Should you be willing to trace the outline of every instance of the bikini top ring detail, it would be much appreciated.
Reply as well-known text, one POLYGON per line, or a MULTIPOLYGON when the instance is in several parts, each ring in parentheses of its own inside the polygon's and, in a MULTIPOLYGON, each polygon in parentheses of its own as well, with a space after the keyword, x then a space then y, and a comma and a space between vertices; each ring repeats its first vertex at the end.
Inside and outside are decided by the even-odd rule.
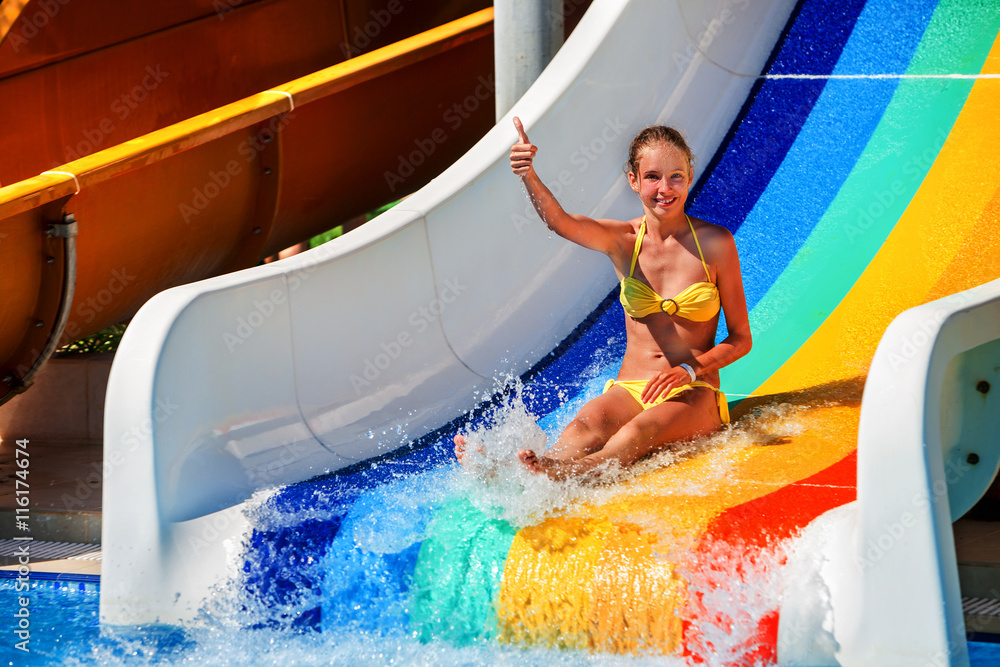
POLYGON ((641 318, 659 312, 665 312, 670 315, 677 315, 686 319, 699 322, 708 321, 721 310, 721 301, 717 286, 713 283, 696 233, 690 218, 685 215, 693 235, 708 281, 694 283, 673 298, 663 299, 646 283, 633 277, 636 264, 646 229, 646 220, 644 216, 639 230, 632 257, 629 276, 622 279, 620 286, 620 301, 626 314, 635 319, 641 318))

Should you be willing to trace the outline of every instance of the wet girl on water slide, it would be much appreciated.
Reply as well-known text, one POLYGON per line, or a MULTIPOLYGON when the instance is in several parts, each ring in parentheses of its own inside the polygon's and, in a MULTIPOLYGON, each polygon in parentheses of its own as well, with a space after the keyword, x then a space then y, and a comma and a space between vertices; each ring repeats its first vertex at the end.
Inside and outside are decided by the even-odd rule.
MULTIPOLYGON (((694 175, 692 153, 681 135, 672 128, 651 125, 632 140, 626 165, 628 182, 642 204, 642 215, 630 220, 594 219, 566 212, 537 175, 532 162, 538 147, 531 144, 518 117, 513 121, 519 136, 510 153, 512 171, 522 179, 535 210, 548 227, 563 238, 609 256, 621 282, 620 299, 625 312, 626 350, 617 379, 608 382, 602 395, 588 402, 568 425, 553 446, 542 453, 523 449, 517 454, 527 469, 558 479, 591 474, 611 460, 625 467, 668 446, 713 432, 729 421, 726 399, 720 390, 718 370, 748 353, 752 343, 738 254, 732 234, 723 227, 686 215, 685 206, 694 175), (715 344, 720 309, 725 315, 729 335, 722 342, 715 344)), ((455 436, 456 454, 461 462, 466 442, 462 435, 455 436)))

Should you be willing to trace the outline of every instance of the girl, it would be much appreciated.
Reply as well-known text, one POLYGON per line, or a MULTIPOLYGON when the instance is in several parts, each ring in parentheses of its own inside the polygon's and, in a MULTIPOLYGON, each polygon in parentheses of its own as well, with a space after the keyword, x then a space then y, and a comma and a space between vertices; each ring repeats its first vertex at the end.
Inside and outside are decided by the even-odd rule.
MULTIPOLYGON (((692 153, 681 135, 671 127, 653 126, 642 130, 631 142, 626 169, 629 184, 638 197, 644 214, 631 220, 594 219, 565 212, 534 170, 533 160, 538 148, 531 144, 518 117, 513 118, 520 140, 512 146, 510 157, 513 172, 521 178, 540 218, 559 236, 609 257, 620 279, 620 299, 626 315, 626 351, 617 379, 608 382, 603 394, 587 403, 544 455, 526 449, 517 456, 528 469, 558 479, 587 474, 613 460, 625 467, 674 443, 711 433, 729 421, 726 399, 719 389, 718 369, 747 354, 752 344, 738 254, 732 234, 724 228, 686 215, 684 209, 693 177, 692 153), (716 346, 715 341, 720 308, 725 313, 729 336, 716 346)), ((465 439, 456 435, 456 456, 463 459, 465 439)))

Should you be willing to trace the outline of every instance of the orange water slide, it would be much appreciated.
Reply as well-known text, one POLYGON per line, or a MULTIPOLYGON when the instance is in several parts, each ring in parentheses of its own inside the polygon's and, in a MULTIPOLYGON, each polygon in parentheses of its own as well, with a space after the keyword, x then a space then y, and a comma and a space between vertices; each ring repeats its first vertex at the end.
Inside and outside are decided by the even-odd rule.
POLYGON ((257 264, 261 258, 416 190, 470 147, 494 122, 492 12, 482 0, 419 3, 412 0, 181 0, 174 2, 83 0, 6 0, 0 4, 0 156, 0 331, 0 402, 25 389, 53 348, 128 319, 150 296, 169 287, 257 264))
POLYGON ((432 3, 407 0, 179 0, 173 2, 104 0, 4 0, 0 5, 0 152, 0 183, 7 185, 76 159, 346 60, 490 6, 489 0, 453 0, 432 3))

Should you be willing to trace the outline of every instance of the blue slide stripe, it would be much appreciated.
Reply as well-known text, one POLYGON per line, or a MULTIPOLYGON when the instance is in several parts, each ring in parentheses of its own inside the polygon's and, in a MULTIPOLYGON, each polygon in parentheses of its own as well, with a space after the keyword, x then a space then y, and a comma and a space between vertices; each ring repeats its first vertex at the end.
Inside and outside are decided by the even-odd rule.
MULTIPOLYGON (((876 128, 898 84, 897 79, 844 80, 832 79, 827 82, 782 162, 767 184, 761 196, 736 231, 737 243, 741 253, 748 306, 753 309, 796 254, 835 196, 876 128), (866 105, 857 104, 858 95, 866 96, 866 105), (777 229, 783 230, 780 238, 774 237, 777 229)), ((937 3, 925 0, 916 3, 905 13, 888 0, 870 0, 862 11, 832 74, 863 74, 904 73, 937 3)), ((733 187, 741 187, 736 178, 733 187)))
MULTIPOLYGON (((753 207, 783 160, 823 89, 826 80, 787 80, 759 79, 728 137, 706 169, 706 176, 692 190, 688 209, 692 215, 723 225, 735 233, 753 207)), ((772 60, 765 69, 766 74, 797 74, 828 75, 833 71, 864 4, 864 0, 854 0, 833 4, 826 0, 805 0, 798 7, 772 60)))

